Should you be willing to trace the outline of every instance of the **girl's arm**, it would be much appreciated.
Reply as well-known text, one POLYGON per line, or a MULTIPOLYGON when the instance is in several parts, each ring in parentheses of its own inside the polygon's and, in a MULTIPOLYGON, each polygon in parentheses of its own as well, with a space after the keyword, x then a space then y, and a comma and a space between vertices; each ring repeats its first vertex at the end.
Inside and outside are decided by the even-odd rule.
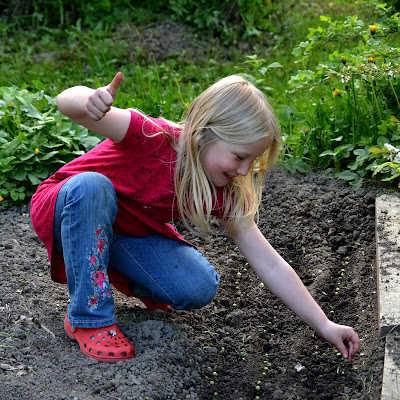
POLYGON ((115 99, 119 87, 123 78, 122 72, 118 72, 110 84, 95 90, 82 86, 76 86, 65 90, 58 95, 56 99, 59 110, 74 121, 94 132, 111 139, 116 142, 121 142, 126 133, 129 126, 131 116, 129 110, 116 108, 111 106, 115 99))
POLYGON ((249 263, 264 283, 276 295, 301 318, 311 326, 322 337, 337 347, 343 356, 351 360, 359 347, 359 339, 357 333, 350 327, 336 324, 329 320, 307 290, 296 273, 282 257, 278 254, 264 237, 254 222, 246 223, 246 225, 241 227, 232 237, 242 253, 247 259, 249 263))

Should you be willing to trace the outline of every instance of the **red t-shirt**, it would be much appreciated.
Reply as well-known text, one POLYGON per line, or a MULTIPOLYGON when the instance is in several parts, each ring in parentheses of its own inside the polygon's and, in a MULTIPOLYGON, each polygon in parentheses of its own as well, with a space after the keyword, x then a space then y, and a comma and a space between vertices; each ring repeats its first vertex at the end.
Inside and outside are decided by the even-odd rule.
MULTIPOLYGON (((118 207, 114 230, 119 233, 132 236, 143 237, 157 232, 171 239, 185 241, 170 222, 180 217, 174 198, 174 176, 176 153, 169 143, 164 133, 154 137, 147 137, 161 130, 134 110, 131 110, 131 121, 124 139, 118 143, 106 139, 90 151, 65 165, 54 174, 39 185, 31 201, 31 217, 34 229, 48 251, 51 278, 57 282, 66 283, 65 267, 62 255, 53 250, 53 226, 55 206, 58 193, 63 184, 74 175, 87 171, 98 172, 108 177, 113 184, 117 195, 118 207)), ((110 269, 109 273, 110 281, 120 290, 129 295, 128 282, 121 275, 110 269)), ((159 126, 176 137, 180 135, 180 129, 165 120, 149 118, 159 126)))

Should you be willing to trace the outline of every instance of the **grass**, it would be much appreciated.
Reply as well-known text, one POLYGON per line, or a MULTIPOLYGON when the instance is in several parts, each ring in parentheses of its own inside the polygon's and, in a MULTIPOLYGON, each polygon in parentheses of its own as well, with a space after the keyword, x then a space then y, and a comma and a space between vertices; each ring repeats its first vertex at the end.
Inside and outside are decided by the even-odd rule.
MULTIPOLYGON (((175 101, 176 88, 173 82, 180 84, 180 91, 185 102, 216 79, 226 74, 238 72, 249 73, 249 67, 244 64, 246 53, 239 52, 235 46, 228 50, 217 45, 208 51, 207 58, 202 60, 173 56, 160 64, 149 61, 135 44, 135 36, 126 35, 126 32, 143 29, 134 20, 116 28, 99 23, 95 28, 88 30, 82 28, 79 24, 62 29, 43 27, 38 27, 35 31, 15 30, 12 25, 0 24, 0 58, 0 86, 15 86, 32 90, 45 90, 46 94, 53 96, 66 87, 77 84, 94 86, 108 82, 117 70, 122 70, 126 77, 123 89, 124 93, 131 93, 134 98, 146 103, 143 97, 148 97, 149 84, 156 101, 162 99, 158 89, 175 101), (225 57, 229 52, 229 60, 225 57)), ((268 84, 274 89, 273 98, 278 97, 285 92, 287 80, 281 77, 287 77, 296 70, 290 50, 305 37, 309 27, 314 27, 320 24, 319 15, 330 15, 338 19, 359 10, 358 3, 339 0, 330 2, 319 0, 298 2, 287 16, 286 31, 277 37, 272 48, 265 49, 256 43, 253 54, 261 55, 268 51, 268 60, 280 62, 285 67, 282 72, 270 75, 268 84)), ((145 16, 144 25, 149 21, 151 17, 145 16)))

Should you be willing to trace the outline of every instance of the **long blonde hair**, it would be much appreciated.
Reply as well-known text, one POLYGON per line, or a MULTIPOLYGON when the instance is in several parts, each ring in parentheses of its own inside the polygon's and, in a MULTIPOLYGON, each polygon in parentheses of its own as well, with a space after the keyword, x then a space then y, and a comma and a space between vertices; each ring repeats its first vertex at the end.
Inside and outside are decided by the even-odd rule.
POLYGON ((251 144, 265 138, 271 138, 271 143, 263 154, 255 160, 248 174, 234 179, 223 188, 223 218, 228 231, 235 231, 241 218, 255 218, 261 201, 263 181, 268 170, 278 158, 281 144, 279 124, 264 94, 247 80, 237 75, 232 75, 218 81, 194 99, 187 111, 183 124, 183 131, 180 136, 177 148, 177 159, 174 179, 177 205, 183 222, 190 228, 189 222, 204 232, 210 232, 211 214, 217 199, 217 190, 207 177, 200 160, 200 154, 212 141, 219 140, 234 144, 251 144))

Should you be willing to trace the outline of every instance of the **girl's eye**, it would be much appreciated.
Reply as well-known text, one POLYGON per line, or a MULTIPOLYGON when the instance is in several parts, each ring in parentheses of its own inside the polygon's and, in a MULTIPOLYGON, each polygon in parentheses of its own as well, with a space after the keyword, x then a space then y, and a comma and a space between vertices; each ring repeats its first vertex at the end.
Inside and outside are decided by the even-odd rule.
POLYGON ((235 153, 236 158, 240 161, 242 161, 244 158, 236 154, 235 153))

